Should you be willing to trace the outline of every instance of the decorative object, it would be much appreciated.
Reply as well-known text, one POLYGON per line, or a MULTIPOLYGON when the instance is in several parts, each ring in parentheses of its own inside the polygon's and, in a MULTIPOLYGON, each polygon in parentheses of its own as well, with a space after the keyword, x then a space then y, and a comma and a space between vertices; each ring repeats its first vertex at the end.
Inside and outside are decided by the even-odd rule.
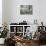
POLYGON ((2 30, 0 38, 6 38, 7 36, 8 29, 7 28, 7 24, 5 22, 3 26, 3 32, 2 30))
POLYGON ((0 44, 4 44, 4 42, 5 38, 0 38, 0 44))
POLYGON ((20 5, 20 14, 24 14, 23 15, 27 14, 30 15, 28 14, 32 15, 33 10, 32 5, 20 5))
POLYGON ((4 41, 7 36, 8 29, 7 28, 7 24, 5 22, 3 25, 3 31, 0 31, 0 44, 4 44, 4 41))
POLYGON ((27 27, 26 32, 26 37, 28 40, 32 39, 32 32, 30 32, 30 27, 27 27))
POLYGON ((34 24, 37 24, 37 19, 35 19, 34 22, 34 24))

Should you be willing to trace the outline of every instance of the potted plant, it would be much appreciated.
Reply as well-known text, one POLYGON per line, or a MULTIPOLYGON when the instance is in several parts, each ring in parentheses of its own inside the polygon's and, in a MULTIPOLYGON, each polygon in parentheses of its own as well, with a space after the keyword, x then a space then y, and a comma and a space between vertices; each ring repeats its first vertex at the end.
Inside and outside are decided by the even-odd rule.
POLYGON ((4 44, 4 41, 7 36, 8 31, 6 22, 3 26, 3 31, 0 31, 0 44, 4 44))

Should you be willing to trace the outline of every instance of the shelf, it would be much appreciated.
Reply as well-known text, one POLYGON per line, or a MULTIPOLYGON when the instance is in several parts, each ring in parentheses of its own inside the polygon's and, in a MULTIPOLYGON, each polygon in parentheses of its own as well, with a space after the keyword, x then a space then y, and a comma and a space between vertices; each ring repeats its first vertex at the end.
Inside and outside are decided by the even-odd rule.
POLYGON ((32 26, 30 25, 9 25, 10 29, 10 33, 15 33, 14 30, 15 30, 18 35, 21 34, 24 36, 25 36, 26 32, 26 28, 32 26), (15 28, 14 29, 14 27, 15 27, 15 28), (20 30, 22 31, 19 31, 20 30), (11 32, 12 31, 14 32, 11 32))
MULTIPOLYGON (((15 32, 18 33, 24 33, 22 32, 15 32)), ((16 33, 14 32, 9 32, 12 33, 16 33)))
POLYGON ((11 26, 32 26, 30 25, 8 25, 11 26))
POLYGON ((18 33, 24 33, 22 32, 15 32, 18 33))
POLYGON ((12 33, 16 33, 14 32, 9 32, 12 33))

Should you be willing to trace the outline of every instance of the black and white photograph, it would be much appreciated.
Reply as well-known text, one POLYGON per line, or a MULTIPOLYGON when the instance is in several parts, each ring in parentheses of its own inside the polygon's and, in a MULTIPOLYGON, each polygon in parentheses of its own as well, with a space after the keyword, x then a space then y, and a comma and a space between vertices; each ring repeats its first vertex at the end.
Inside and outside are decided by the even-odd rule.
POLYGON ((33 13, 32 9, 33 11, 32 5, 20 5, 20 14, 28 14, 32 15, 32 11, 33 13))

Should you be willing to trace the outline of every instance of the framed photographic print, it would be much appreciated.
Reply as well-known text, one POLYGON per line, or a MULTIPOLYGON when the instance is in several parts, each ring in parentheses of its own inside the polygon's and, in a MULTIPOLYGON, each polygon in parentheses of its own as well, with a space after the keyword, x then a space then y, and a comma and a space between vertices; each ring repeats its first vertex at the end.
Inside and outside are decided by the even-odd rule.
POLYGON ((20 14, 25 15, 25 14, 29 14, 32 15, 33 10, 32 5, 20 5, 20 14))

